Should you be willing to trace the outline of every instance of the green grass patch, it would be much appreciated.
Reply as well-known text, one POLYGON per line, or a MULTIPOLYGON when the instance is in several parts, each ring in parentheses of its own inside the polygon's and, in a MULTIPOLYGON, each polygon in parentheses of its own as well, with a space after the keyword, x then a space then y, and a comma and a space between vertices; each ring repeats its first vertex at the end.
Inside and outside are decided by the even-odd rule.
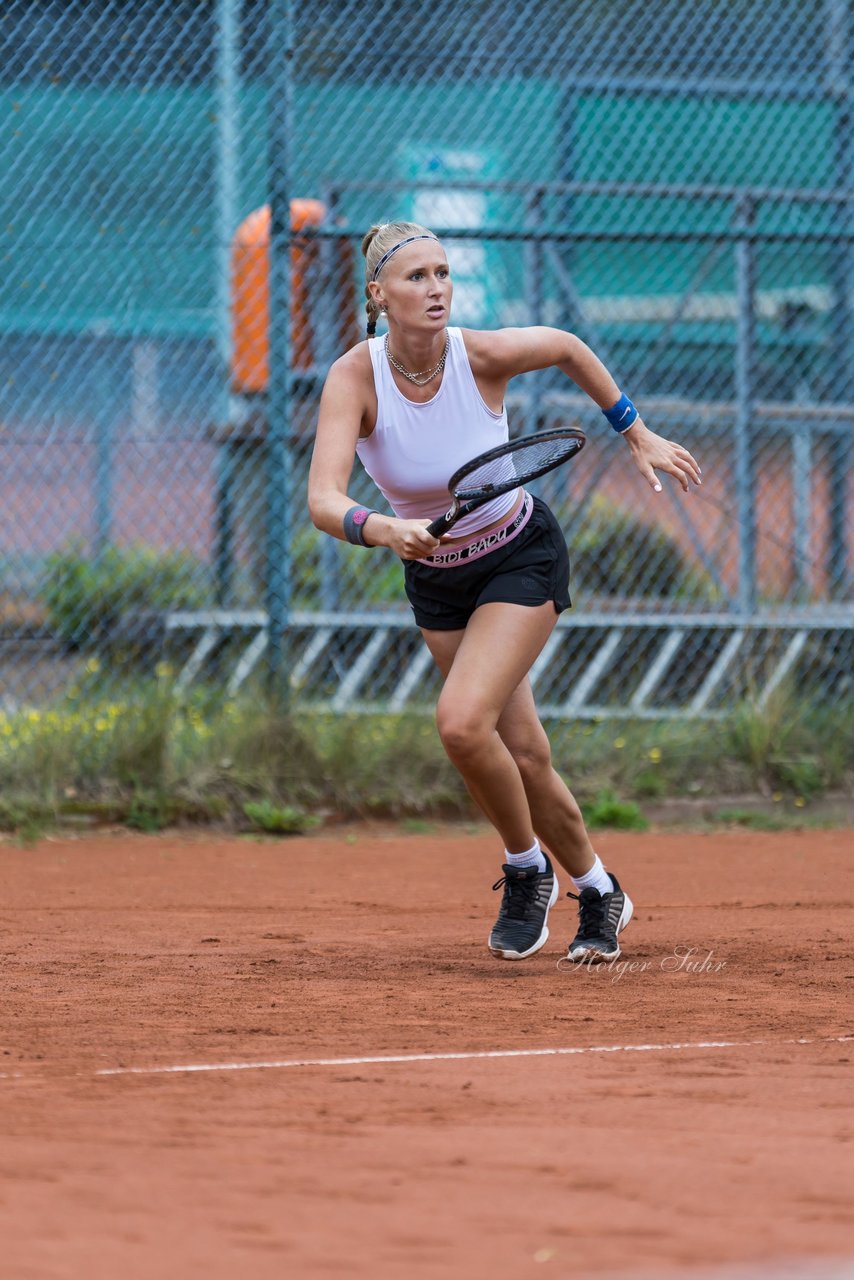
POLYGON ((276 835, 303 834, 319 824, 320 819, 294 806, 288 805, 282 806, 265 801, 243 803, 243 810, 253 829, 276 835))
MULTIPOLYGON (((472 819, 475 811, 458 774, 444 754, 431 716, 417 715, 346 715, 293 711, 262 703, 258 694, 228 699, 220 687, 197 686, 184 696, 176 694, 173 671, 162 665, 154 678, 114 680, 93 656, 79 685, 50 706, 0 716, 0 831, 41 830, 63 821, 124 823, 144 832, 192 822, 281 834, 308 828, 305 823, 326 815, 341 819, 383 817, 407 822, 413 832, 440 818, 472 819)), ((555 766, 576 794, 590 825, 642 829, 645 805, 669 798, 746 795, 781 803, 780 823, 794 826, 826 792, 854 797, 854 707, 819 708, 780 698, 764 709, 744 705, 725 722, 633 721, 559 722, 548 725, 555 766)), ((722 803, 720 821, 738 821, 722 803)))
POLYGON ((711 818, 714 823, 739 826, 754 830, 769 831, 785 830, 788 824, 785 815, 776 815, 760 811, 737 809, 723 809, 715 811, 711 818))
POLYGON ((636 802, 620 800, 612 791, 604 790, 589 804, 584 806, 584 816, 587 827, 594 830, 609 827, 626 830, 646 830, 649 825, 636 802))
POLYGON ((711 817, 712 824, 736 825, 752 830, 775 832, 796 829, 818 829, 835 826, 832 821, 809 814, 796 815, 786 812, 776 813, 758 810, 748 810, 735 808, 715 810, 711 817))
POLYGON ((401 824, 401 829, 408 834, 429 834, 435 830, 434 824, 422 818, 404 818, 401 824))

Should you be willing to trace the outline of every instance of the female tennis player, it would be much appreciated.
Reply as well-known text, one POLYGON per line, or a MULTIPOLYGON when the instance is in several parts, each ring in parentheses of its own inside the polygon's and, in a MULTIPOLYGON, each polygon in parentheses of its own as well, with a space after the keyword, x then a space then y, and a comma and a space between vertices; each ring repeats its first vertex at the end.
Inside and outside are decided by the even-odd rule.
POLYGON ((578 928, 567 952, 572 961, 609 961, 621 955, 618 936, 632 918, 632 901, 593 850, 578 803, 552 766, 549 741, 537 714, 528 673, 569 601, 569 555, 560 529, 548 506, 518 486, 466 516, 439 540, 426 527, 449 508, 448 479, 463 462, 508 440, 505 392, 511 377, 555 365, 600 407, 609 423, 620 433, 644 479, 659 492, 658 471, 670 474, 686 490, 700 483, 700 469, 688 450, 651 432, 595 354, 575 335, 545 326, 475 332, 449 326, 453 287, 447 257, 436 235, 420 225, 398 221, 373 226, 363 240, 369 337, 333 363, 324 386, 309 480, 309 510, 315 526, 331 535, 362 546, 389 549, 403 561, 406 592, 422 635, 444 679, 436 715, 441 742, 471 795, 504 843, 502 902, 487 945, 494 956, 517 961, 536 953, 548 941, 548 914, 559 894, 552 856, 569 875, 579 904, 578 928), (346 494, 356 454, 395 515, 358 506, 346 494), (380 313, 387 319, 387 336, 373 337, 380 313))

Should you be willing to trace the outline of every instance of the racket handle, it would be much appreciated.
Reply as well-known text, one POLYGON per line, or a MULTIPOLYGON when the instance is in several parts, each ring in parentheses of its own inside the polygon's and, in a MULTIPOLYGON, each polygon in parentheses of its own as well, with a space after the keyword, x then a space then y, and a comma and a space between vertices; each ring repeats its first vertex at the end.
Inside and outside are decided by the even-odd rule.
POLYGON ((427 532, 436 537, 441 537, 454 523, 451 512, 448 512, 431 522, 427 527, 427 532))

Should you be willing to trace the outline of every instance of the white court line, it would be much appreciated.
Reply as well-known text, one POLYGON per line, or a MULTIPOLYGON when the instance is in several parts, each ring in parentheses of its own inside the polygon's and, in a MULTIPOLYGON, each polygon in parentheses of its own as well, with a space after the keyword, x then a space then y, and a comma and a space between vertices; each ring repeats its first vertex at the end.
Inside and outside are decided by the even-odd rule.
POLYGON ((405 1064, 409 1063, 545 1057, 609 1053, 656 1052, 754 1047, 776 1047, 854 1042, 854 1034, 832 1037, 738 1041, 718 1040, 656 1044, 618 1045, 530 1049, 517 1049, 459 1052, 293 1059, 284 1060, 175 1065, 147 1067, 122 1067, 98 1069, 92 1074, 96 1077, 242 1071, 251 1070, 282 1070, 299 1068, 405 1064))
MULTIPOLYGON (((409 1063, 545 1057, 611 1053, 667 1052, 699 1050, 854 1043, 854 1034, 832 1037, 773 1039, 760 1039, 744 1041, 716 1040, 652 1044, 604 1045, 531 1049, 517 1049, 438 1053, 357 1056, 215 1063, 178 1064, 162 1066, 101 1068, 92 1072, 92 1078, 133 1075, 142 1076, 259 1070, 282 1070, 299 1068, 405 1064, 409 1063)), ((30 1076, 23 1072, 0 1073, 0 1080, 27 1080, 44 1082, 55 1077, 47 1076, 30 1076)))

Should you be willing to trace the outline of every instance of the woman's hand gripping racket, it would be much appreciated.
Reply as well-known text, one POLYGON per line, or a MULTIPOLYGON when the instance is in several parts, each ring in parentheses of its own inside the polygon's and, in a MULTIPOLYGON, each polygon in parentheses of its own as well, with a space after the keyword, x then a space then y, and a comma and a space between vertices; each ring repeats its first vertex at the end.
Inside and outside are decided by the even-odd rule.
POLYGON ((584 446, 587 437, 578 429, 562 428, 542 432, 508 443, 483 453, 468 461, 451 476, 448 486, 454 504, 447 512, 427 526, 427 532, 439 538, 461 519, 498 496, 547 473, 574 457, 584 446))

